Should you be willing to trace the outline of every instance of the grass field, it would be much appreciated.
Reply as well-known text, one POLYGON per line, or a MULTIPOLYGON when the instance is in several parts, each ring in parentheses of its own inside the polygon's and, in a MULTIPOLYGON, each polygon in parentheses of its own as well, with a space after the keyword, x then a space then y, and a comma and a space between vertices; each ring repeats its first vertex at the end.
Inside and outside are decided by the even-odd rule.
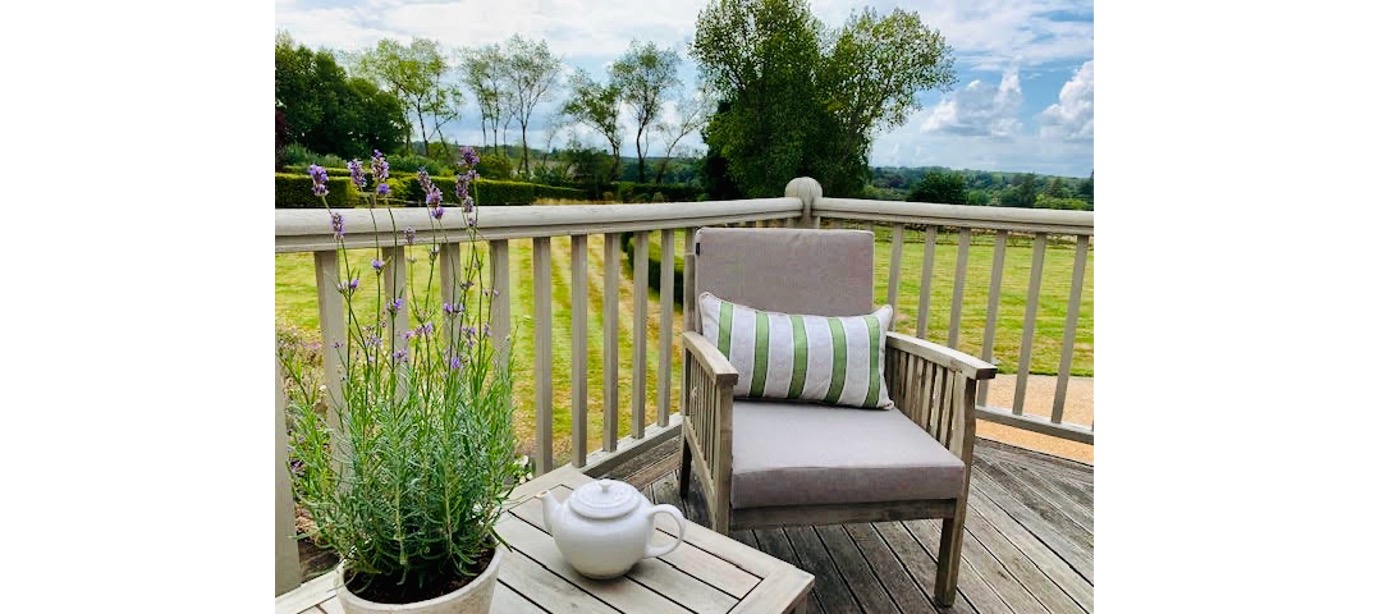
MULTIPOLYGON (((514 359, 518 430, 524 451, 529 452, 534 432, 534 341, 532 265, 530 241, 510 241, 513 324, 516 332, 514 359)), ((570 455, 570 386, 571 304, 570 238, 559 237, 552 239, 554 438, 556 464, 567 462, 570 455)), ((1059 361, 1074 259, 1074 244, 1048 245, 1044 263, 1031 372, 1055 374, 1059 361)), ((1016 371, 1032 257, 1027 242, 1012 242, 1006 252, 993 355, 1003 374, 1016 371)), ((599 450, 603 426, 603 237, 589 237, 588 450, 599 450)), ((276 309, 278 322, 313 331, 319 326, 311 254, 278 254, 276 261, 276 309)), ((976 236, 969 253, 958 347, 979 356, 984 327, 993 247, 991 236, 976 236)), ((622 282, 618 289, 619 437, 630 433, 633 351, 633 291, 630 268, 623 259, 622 282)), ((956 234, 942 235, 936 250, 927 338, 939 343, 946 343, 957 253, 956 234)), ((910 230, 905 236, 896 330, 913 334, 916 326, 923 255, 922 233, 910 230)), ((1072 365, 1074 375, 1093 375, 1093 248, 1088 259, 1072 365)), ((658 370, 660 300, 652 289, 648 312, 646 425, 655 422, 661 374, 658 370)), ((890 247, 888 231, 877 228, 875 296, 878 302, 886 300, 890 247)), ((367 262, 374 256, 368 249, 350 252, 350 265, 363 273, 363 297, 371 297, 373 276, 367 262)), ((431 269, 424 248, 414 248, 410 282, 423 289, 431 269)), ((673 332, 673 373, 679 370, 681 315, 676 307, 673 332)), ((679 384, 672 383, 669 412, 675 411, 679 384)), ((371 299, 360 301, 361 313, 374 313, 371 299)), ((676 253, 682 251, 682 231, 676 233, 676 253)), ((658 243, 659 232, 652 232, 651 243, 658 243)))

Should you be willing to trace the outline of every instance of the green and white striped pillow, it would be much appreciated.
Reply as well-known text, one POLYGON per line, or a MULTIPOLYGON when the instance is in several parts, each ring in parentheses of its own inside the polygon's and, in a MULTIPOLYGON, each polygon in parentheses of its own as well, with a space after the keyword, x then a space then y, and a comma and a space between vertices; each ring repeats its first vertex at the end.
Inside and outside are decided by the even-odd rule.
POLYGON ((885 335, 893 315, 893 308, 886 305, 869 315, 842 317, 786 314, 762 311, 723 300, 705 291, 698 301, 703 336, 718 349, 741 374, 733 392, 738 397, 810 400, 830 404, 870 408, 893 408, 883 380, 885 335))

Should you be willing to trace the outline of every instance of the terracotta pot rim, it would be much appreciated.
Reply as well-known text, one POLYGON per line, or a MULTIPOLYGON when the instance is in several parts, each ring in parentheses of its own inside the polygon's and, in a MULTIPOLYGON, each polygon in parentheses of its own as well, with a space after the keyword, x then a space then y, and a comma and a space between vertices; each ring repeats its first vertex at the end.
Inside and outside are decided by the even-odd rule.
POLYGON ((344 569, 342 564, 338 571, 337 594, 342 601, 350 601, 359 606, 372 609, 399 612, 424 609, 448 601, 456 600, 476 590, 491 578, 495 578, 501 561, 507 548, 499 543, 494 548, 493 557, 483 572, 474 578, 462 588, 424 601, 395 604, 375 602, 360 597, 348 589, 347 584, 344 580, 344 569))

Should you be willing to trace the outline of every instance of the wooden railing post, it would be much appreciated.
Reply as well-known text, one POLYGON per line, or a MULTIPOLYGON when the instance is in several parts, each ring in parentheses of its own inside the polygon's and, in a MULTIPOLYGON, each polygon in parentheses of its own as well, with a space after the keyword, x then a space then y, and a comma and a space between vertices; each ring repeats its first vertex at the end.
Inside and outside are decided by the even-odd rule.
POLYGON ((293 494, 288 467, 286 416, 286 407, 280 363, 275 359, 275 396, 276 400, 275 423, 275 563, 276 594, 280 595, 297 587, 301 582, 301 573, 295 536, 296 528, 293 494))
POLYGON ((632 414, 632 437, 639 439, 644 436, 646 411, 647 373, 647 333, 649 270, 648 247, 648 232, 636 232, 634 236, 633 284, 633 387, 631 408, 632 414))
POLYGON ((534 294, 535 386, 536 441, 535 446, 535 474, 540 475, 553 470, 552 420, 553 416, 552 301, 552 273, 550 237, 537 237, 532 240, 533 247, 532 256, 534 294))
POLYGON ((571 315, 572 319, 571 362, 571 412, 572 462, 575 467, 584 467, 587 459, 587 413, 588 391, 587 381, 588 315, 588 260, 587 235, 574 235, 571 239, 571 315))
POLYGON ((663 229, 660 234, 661 260, 659 293, 660 303, 658 381, 657 425, 663 427, 668 425, 670 409, 670 391, 673 379, 672 358, 673 320, 675 289, 674 276, 675 250, 674 241, 676 232, 672 229, 663 229))
POLYGON ((615 451, 617 447, 618 431, 618 334, 620 268, 619 233, 604 233, 604 301, 603 308, 604 348, 603 354, 604 398, 604 417, 603 450, 610 452, 615 451))
POLYGON ((817 228, 819 219, 812 214, 814 203, 823 195, 821 185, 815 180, 809 177, 801 177, 791 180, 786 186, 785 197, 798 197, 802 202, 802 210, 797 225, 806 228, 817 228))

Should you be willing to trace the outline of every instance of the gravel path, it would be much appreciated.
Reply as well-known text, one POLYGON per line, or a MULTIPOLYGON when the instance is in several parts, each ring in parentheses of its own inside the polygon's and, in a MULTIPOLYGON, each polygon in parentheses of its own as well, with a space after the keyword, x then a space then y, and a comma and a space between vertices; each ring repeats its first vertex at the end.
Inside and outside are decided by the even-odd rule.
MULTIPOLYGON (((1094 449, 1092 445, 1083 444, 1002 425, 981 421, 976 427, 978 436, 1071 459, 1093 464, 1094 449)), ((1093 396, 1093 377, 1071 377, 1068 382, 1067 396, 1064 408, 1063 422, 1092 426, 1094 417, 1093 396)), ((1023 413, 1050 417, 1057 377, 1045 375, 1029 375, 1023 413)), ((1017 376, 1013 374, 1000 374, 991 383, 986 405, 1012 408, 1017 376)))

